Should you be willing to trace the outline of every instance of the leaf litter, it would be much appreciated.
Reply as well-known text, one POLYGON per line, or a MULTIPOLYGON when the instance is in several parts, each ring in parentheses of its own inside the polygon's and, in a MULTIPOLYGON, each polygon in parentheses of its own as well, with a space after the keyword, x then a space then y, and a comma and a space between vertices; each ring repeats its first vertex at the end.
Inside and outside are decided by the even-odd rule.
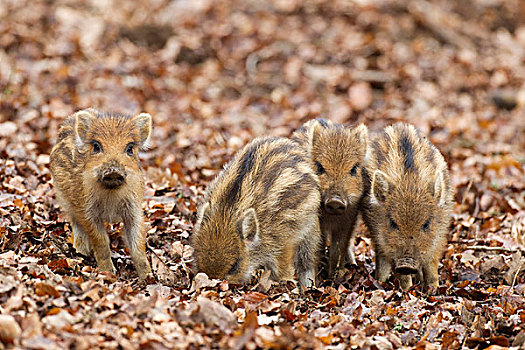
POLYGON ((1 1, 0 6, 0 348, 198 348, 346 348, 393 349, 406 346, 419 349, 524 347, 525 341, 525 246, 525 71, 525 9, 519 0, 488 2, 464 1, 276 1, 137 1, 126 5, 110 0, 75 4, 69 1, 1 1), (359 225, 356 247, 357 266, 345 266, 331 282, 321 267, 316 289, 302 291, 292 282, 271 282, 265 273, 258 273, 249 285, 236 285, 192 273, 190 240, 196 209, 209 182, 244 144, 261 135, 288 136, 306 120, 320 116, 346 124, 365 122, 373 132, 400 119, 415 124, 440 149, 449 163, 456 202, 446 251, 440 265, 440 286, 433 296, 416 286, 403 294, 393 280, 381 285, 373 278, 374 262, 371 244, 363 224, 359 225), (140 155, 148 179, 144 208, 148 221, 148 252, 157 280, 141 288, 117 224, 108 227, 117 276, 97 272, 94 259, 74 252, 70 238, 70 228, 55 200, 48 163, 59 125, 72 111, 93 106, 103 110, 131 113, 146 111, 153 115, 154 124, 151 150, 140 155))

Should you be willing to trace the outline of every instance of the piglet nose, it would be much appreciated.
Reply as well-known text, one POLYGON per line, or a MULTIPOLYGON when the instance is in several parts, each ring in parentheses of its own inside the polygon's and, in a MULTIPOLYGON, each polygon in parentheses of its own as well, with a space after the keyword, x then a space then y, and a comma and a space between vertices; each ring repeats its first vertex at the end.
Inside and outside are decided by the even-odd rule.
POLYGON ((112 167, 109 167, 103 171, 103 175, 101 181, 103 186, 109 189, 114 189, 119 187, 124 184, 125 180, 125 173, 120 169, 116 167, 110 166, 112 167))
POLYGON ((325 210, 330 214, 339 215, 343 213, 346 209, 346 204, 344 200, 338 196, 333 196, 325 201, 325 210))
POLYGON ((114 167, 110 167, 104 171, 104 178, 117 179, 124 179, 124 176, 121 170, 114 167))

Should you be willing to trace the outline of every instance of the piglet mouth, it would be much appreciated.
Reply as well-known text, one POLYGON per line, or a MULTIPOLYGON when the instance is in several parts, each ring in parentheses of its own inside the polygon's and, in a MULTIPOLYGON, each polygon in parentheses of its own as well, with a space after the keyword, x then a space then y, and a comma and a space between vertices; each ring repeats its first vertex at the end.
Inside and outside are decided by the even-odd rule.
POLYGON ((109 167, 109 168, 102 170, 100 174, 98 179, 102 186, 107 189, 117 189, 121 187, 121 186, 125 184, 126 174, 121 170, 117 168, 113 167, 109 167))

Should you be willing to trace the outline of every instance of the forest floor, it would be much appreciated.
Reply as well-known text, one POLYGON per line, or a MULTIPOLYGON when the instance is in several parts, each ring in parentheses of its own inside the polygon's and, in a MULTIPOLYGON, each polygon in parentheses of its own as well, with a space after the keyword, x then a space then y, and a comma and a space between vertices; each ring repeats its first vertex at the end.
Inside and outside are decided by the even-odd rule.
POLYGON ((36 349, 233 348, 337 348, 390 349, 406 346, 421 349, 525 347, 525 65, 525 5, 521 0, 465 1, 444 0, 272 1, 153 0, 147 1, 1 0, 0 13, 0 347, 36 349), (374 257, 365 227, 359 224, 356 246, 357 266, 346 266, 334 280, 324 280, 321 273, 317 287, 302 294, 294 283, 259 283, 259 275, 248 285, 236 285, 192 275, 190 238, 198 205, 206 187, 235 152, 257 135, 289 136, 301 123, 319 116, 344 124, 366 123, 372 132, 399 120, 414 124, 440 149, 449 164, 456 200, 446 250, 440 265, 440 285, 435 295, 427 295, 418 285, 403 294, 393 279, 382 285, 373 279, 374 257), (71 245, 70 228, 56 201, 49 171, 49 155, 61 122, 74 111, 88 107, 131 114, 146 111, 153 116, 152 148, 140 155, 148 181, 144 208, 149 225, 147 251, 158 282, 141 288, 117 224, 108 227, 117 275, 97 273, 95 259, 77 254, 71 245))

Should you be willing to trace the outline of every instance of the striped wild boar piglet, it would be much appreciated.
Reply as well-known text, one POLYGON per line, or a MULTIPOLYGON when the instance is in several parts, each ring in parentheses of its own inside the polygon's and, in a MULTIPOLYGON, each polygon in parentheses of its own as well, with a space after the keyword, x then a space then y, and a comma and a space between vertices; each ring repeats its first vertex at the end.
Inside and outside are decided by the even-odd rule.
POLYGON ((316 119, 308 122, 292 134, 292 139, 300 143, 307 151, 310 157, 311 163, 319 178, 321 199, 321 230, 329 250, 328 268, 329 276, 333 275, 338 267, 343 265, 346 258, 352 265, 356 263, 353 249, 354 229, 358 214, 358 210, 365 192, 365 182, 362 170, 367 150, 368 136, 368 131, 366 126, 362 124, 355 127, 347 127, 321 119, 316 119))
POLYGON ((134 116, 101 113, 94 109, 86 109, 69 116, 60 127, 57 142, 50 155, 50 166, 57 197, 71 224, 74 249, 85 255, 89 255, 93 252, 100 270, 115 273, 115 268, 110 257, 110 243, 105 227, 105 223, 123 222, 124 238, 140 280, 143 281, 151 271, 145 252, 145 237, 146 233, 143 222, 142 202, 144 190, 144 177, 137 151, 146 147, 151 131, 151 115, 144 113, 134 116))
POLYGON ((370 156, 366 164, 366 171, 371 181, 370 188, 364 203, 363 217, 372 237, 376 255, 376 279, 382 282, 386 281, 392 272, 399 281, 402 289, 406 291, 412 286, 412 275, 416 275, 425 286, 438 287, 438 265, 446 243, 453 197, 451 189, 447 164, 439 151, 430 141, 411 125, 400 123, 388 127, 372 141, 369 152, 370 156))
POLYGON ((307 287, 314 284, 321 238, 318 218, 319 198, 318 178, 312 171, 304 150, 292 141, 282 138, 257 138, 242 149, 209 186, 205 195, 204 202, 199 209, 192 239, 192 245, 194 249, 194 260, 197 272, 204 272, 211 278, 226 279, 235 283, 249 282, 253 270, 263 268, 271 272, 270 277, 275 281, 292 279, 296 271, 300 285, 307 287))

